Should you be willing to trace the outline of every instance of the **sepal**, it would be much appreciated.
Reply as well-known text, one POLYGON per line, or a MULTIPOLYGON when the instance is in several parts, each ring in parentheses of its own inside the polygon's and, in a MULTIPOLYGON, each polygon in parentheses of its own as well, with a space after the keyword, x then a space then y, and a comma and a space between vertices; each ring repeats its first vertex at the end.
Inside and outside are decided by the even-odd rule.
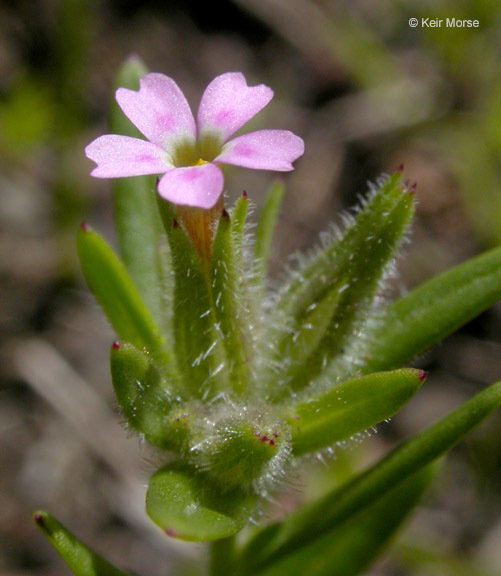
POLYGON ((211 291, 211 302, 218 333, 221 337, 225 351, 227 368, 231 388, 237 395, 245 392, 249 378, 249 359, 252 346, 250 327, 250 316, 242 289, 241 283, 242 271, 240 267, 241 238, 240 231, 241 223, 237 221, 233 226, 230 215, 224 210, 219 220, 212 248, 210 273, 211 291))
POLYGON ((174 349, 186 390, 193 398, 210 398, 223 388, 228 386, 220 335, 216 332, 209 280, 209 272, 196 249, 177 218, 174 206, 158 196, 158 204, 170 247, 174 274, 173 327, 174 349))

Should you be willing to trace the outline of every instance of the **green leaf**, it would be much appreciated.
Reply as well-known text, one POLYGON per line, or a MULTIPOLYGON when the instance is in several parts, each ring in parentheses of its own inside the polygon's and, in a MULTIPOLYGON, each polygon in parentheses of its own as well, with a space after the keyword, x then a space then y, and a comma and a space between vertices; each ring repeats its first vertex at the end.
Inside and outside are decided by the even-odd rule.
MULTIPOLYGON (((333 234, 324 247, 304 263, 278 295, 275 307, 271 312, 270 331, 263 339, 273 343, 270 366, 262 377, 266 385, 273 381, 272 399, 279 399, 308 385, 317 388, 316 378, 323 373, 327 379, 337 378, 338 370, 329 370, 329 364, 339 356, 352 365, 358 361, 358 356, 351 346, 359 346, 363 339, 360 333, 371 316, 375 297, 381 281, 391 267, 392 260, 404 234, 410 223, 414 210, 413 193, 403 185, 401 172, 397 172, 384 180, 362 206, 355 219, 350 220, 344 232, 333 234)), ((322 389, 325 378, 317 384, 322 389)))
POLYGON ((37 511, 34 515, 34 521, 58 553, 66 563, 75 576, 127 576, 127 573, 115 567, 102 557, 91 550, 81 542, 53 517, 46 512, 42 511, 37 511))
POLYGON ((235 250, 236 254, 241 253, 242 249, 242 241, 248 209, 248 198, 246 192, 236 201, 231 213, 231 225, 236 247, 235 250))
POLYGON ((426 376, 425 371, 412 369, 402 369, 391 372, 374 373, 357 379, 344 382, 316 396, 309 396, 286 410, 286 420, 291 427, 293 451, 296 456, 331 446, 336 442, 350 437, 356 433, 366 429, 394 415, 419 390, 426 376))
POLYGON ((240 279, 242 272, 237 259, 235 243, 234 230, 228 213, 224 211, 219 221, 212 248, 211 263, 211 288, 212 296, 211 300, 214 313, 214 318, 219 328, 226 354, 230 383, 233 391, 240 395, 245 391, 248 379, 248 363, 249 351, 251 346, 249 328, 249 312, 245 307, 245 301, 241 292, 240 279))
POLYGON ((214 487, 205 474, 196 474, 187 468, 177 464, 169 464, 156 472, 150 480, 146 500, 146 511, 150 518, 170 536, 191 541, 209 541, 229 537, 241 530, 247 522, 254 505, 254 497, 235 489, 222 493, 218 487, 214 487))
POLYGON ((320 499, 290 515, 284 522, 271 525, 260 532, 250 544, 245 553, 245 564, 249 564, 249 572, 267 567, 293 551, 305 546, 372 504, 402 482, 444 454, 476 427, 490 414, 501 405, 501 381, 490 386, 462 405, 450 414, 408 441, 399 446, 373 467, 362 473, 349 482, 320 499))
POLYGON ((278 215, 285 192, 285 186, 282 180, 278 179, 273 182, 269 190, 263 207, 261 213, 256 232, 254 249, 255 271, 255 283, 262 289, 266 285, 267 271, 271 251, 274 232, 278 215))
POLYGON ((145 348, 150 352, 159 356, 171 366, 175 366, 172 355, 168 351, 157 327, 153 321, 149 311, 143 303, 132 281, 128 275, 123 265, 102 237, 86 224, 79 229, 77 236, 77 249, 83 273, 89 287, 104 311, 114 329, 120 338, 133 344, 138 348, 145 348))
POLYGON ((228 415, 218 420, 216 415, 208 415, 206 420, 211 424, 192 436, 192 443, 187 454, 188 460, 193 468, 203 470, 222 491, 239 487, 246 490, 257 490, 265 484, 269 485, 273 477, 280 473, 290 458, 290 434, 281 420, 275 420, 263 412, 251 409, 241 410, 232 415, 228 415))
MULTIPOLYGON (((169 265, 168 245, 161 238, 161 224, 156 203, 156 194, 155 175, 112 179, 112 186, 115 226, 121 257, 143 300, 155 318, 166 318, 166 307, 162 304, 170 298, 166 291, 169 277, 166 271, 169 265)), ((115 82, 116 88, 122 87, 138 91, 140 77, 147 73, 147 67, 136 57, 128 59, 120 69, 115 82)), ((145 139, 125 115, 113 99, 110 115, 110 132, 145 139)))
POLYGON ((368 343, 366 357, 362 364, 362 369, 367 372, 401 366, 443 339, 499 300, 501 296, 501 248, 497 248, 474 258, 426 282, 388 307, 377 326, 377 331, 368 343))
POLYGON ((214 313, 208 272, 202 265, 199 255, 177 219, 172 205, 159 197, 158 205, 171 250, 173 270, 175 278, 173 327, 175 352, 186 389, 195 397, 206 397, 223 387, 226 374, 220 367, 224 359, 220 336, 214 329, 214 313))
POLYGON ((178 402, 178 386, 171 376, 169 380, 169 366, 163 366, 157 367, 149 354, 136 348, 131 344, 123 342, 113 344, 110 355, 112 380, 117 400, 123 415, 131 427, 142 434, 146 440, 157 446, 166 449, 176 449, 180 445, 181 439, 177 431, 179 427, 175 425, 175 416, 171 413, 178 402))
POLYGON ((376 558, 417 504, 429 485, 433 477, 433 467, 427 467, 396 486, 384 496, 360 512, 319 537, 309 544, 279 560, 268 569, 254 573, 253 576, 304 576, 355 576, 362 573, 376 558))

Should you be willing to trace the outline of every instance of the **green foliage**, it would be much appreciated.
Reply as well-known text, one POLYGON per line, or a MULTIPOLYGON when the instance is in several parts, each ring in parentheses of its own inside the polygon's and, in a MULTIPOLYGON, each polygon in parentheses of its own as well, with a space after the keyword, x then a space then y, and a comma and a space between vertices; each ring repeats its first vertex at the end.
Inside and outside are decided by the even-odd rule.
MULTIPOLYGON (((252 346, 251 342, 246 341, 250 337, 248 333, 249 315, 242 304, 241 286, 239 281, 242 273, 236 260, 239 249, 235 242, 234 233, 239 234, 238 229, 242 227, 242 223, 236 222, 236 232, 231 224, 229 214, 225 211, 219 221, 213 244, 211 262, 211 283, 214 302, 213 306, 215 319, 222 334, 222 339, 229 365, 229 379, 232 390, 238 394, 244 392, 248 381, 248 353, 252 346)), ((236 211, 236 220, 240 215, 241 209, 237 204, 236 211)))
MULTIPOLYGON (((155 196, 153 183, 147 178, 117 182, 114 193, 120 259, 97 233, 85 225, 78 232, 77 247, 85 279, 121 340, 111 350, 111 373, 118 404, 128 426, 156 448, 170 452, 150 479, 146 501, 147 515, 170 536, 193 541, 223 541, 213 546, 212 574, 254 576, 298 574, 354 576, 364 570, 393 536, 423 494, 432 477, 430 465, 478 425, 501 404, 501 383, 489 387, 434 425, 400 446, 372 467, 278 522, 257 530, 249 541, 237 546, 231 539, 253 517, 260 502, 271 494, 301 457, 326 449, 391 417, 418 391, 426 376, 422 370, 401 367, 500 299, 501 293, 501 252, 495 249, 431 280, 394 303, 385 303, 382 292, 414 213, 414 188, 407 186, 400 171, 379 180, 353 216, 346 216, 344 230, 331 230, 319 249, 303 259, 287 276, 282 287, 273 293, 267 286, 267 272, 277 214, 284 195, 283 183, 276 182, 271 188, 259 221, 254 246, 249 248, 245 230, 248 202, 244 194, 230 211, 218 206, 209 211, 178 208, 155 196)), ((89 573, 89 558, 96 558, 60 527, 45 532, 76 574, 113 574, 105 563, 89 573), (79 554, 67 553, 60 543, 71 542, 79 554), (57 531, 67 539, 52 538, 57 531)), ((135 87, 143 65, 130 60, 121 72, 120 84, 135 87)), ((114 110, 114 131, 131 134, 114 110)), ((58 525, 44 515, 45 527, 58 525)))
POLYGON ((81 542, 70 532, 52 516, 43 511, 39 511, 34 514, 34 520, 36 524, 44 534, 55 549, 76 576, 127 576, 126 572, 122 571, 115 567, 102 557, 91 550, 81 542))
POLYGON ((289 576, 303 576, 306 572, 310 576, 355 576, 364 570, 380 552, 394 535, 396 531, 418 503, 421 497, 428 487, 433 477, 432 468, 425 468, 391 490, 385 495, 360 512, 339 523, 334 529, 326 531, 315 540, 283 557, 270 566, 253 574, 261 576, 279 576, 285 574, 289 576))
POLYGON ((80 227, 77 236, 77 248, 83 272, 88 285, 105 312, 111 324, 120 338, 130 342, 140 348, 144 347, 151 352, 161 356, 168 355, 167 349, 158 329, 153 320, 149 311, 142 301, 135 286, 126 271, 123 265, 102 237, 85 224, 80 227))
POLYGON ((260 296, 267 283, 267 270, 272 248, 273 234, 281 205, 285 194, 285 187, 282 181, 278 180, 271 185, 264 205, 261 214, 256 232, 254 250, 255 283, 260 287, 259 294, 260 296))
POLYGON ((282 398, 292 390, 302 390, 308 386, 308 393, 315 393, 324 386, 323 376, 327 375, 330 384, 340 373, 338 364, 347 364, 350 372, 362 353, 358 349, 356 358, 350 358, 352 342, 360 349, 364 329, 373 313, 375 297, 410 221, 414 210, 413 195, 402 182, 402 174, 396 173, 383 182, 378 190, 369 197, 354 219, 350 220, 344 233, 333 234, 324 247, 304 263, 280 292, 272 314, 269 333, 264 336, 265 341, 277 342, 271 352, 270 367, 259 376, 268 391, 271 381, 277 384, 271 392, 272 398, 282 398))
POLYGON ((132 429, 142 434, 147 441, 162 448, 172 448, 178 444, 175 424, 170 416, 175 405, 175 393, 177 389, 176 383, 169 379, 167 370, 157 369, 147 351, 140 351, 131 344, 123 342, 113 344, 110 356, 112 381, 117 400, 123 415, 132 429))
MULTIPOLYGON (((501 287, 498 250, 481 256, 439 277, 385 308, 380 301, 380 290, 414 212, 413 194, 398 172, 380 181, 353 217, 348 217, 344 232, 333 231, 323 247, 302 262, 272 299, 262 297, 274 223, 283 192, 281 185, 272 186, 259 226, 252 262, 243 244, 248 199, 240 197, 230 215, 224 210, 208 225, 204 215, 194 212, 178 216, 176 208, 159 199, 158 204, 172 259, 173 280, 164 294, 172 321, 163 339, 120 262, 98 235, 86 227, 79 232, 78 247, 86 279, 120 336, 129 342, 113 346, 111 356, 113 382, 120 408, 128 424, 152 444, 175 453, 177 460, 152 476, 147 501, 147 514, 168 533, 185 539, 212 540, 229 537, 244 527, 258 495, 266 495, 286 472, 292 458, 332 446, 392 416, 418 391, 426 375, 422 370, 395 369, 442 338, 499 298, 501 287), (213 229, 209 254, 199 246, 208 226, 213 229), (195 220, 184 226, 191 213, 195 220)), ((485 416, 476 404, 474 411, 464 405, 475 424, 451 416, 447 424, 415 440, 371 470, 322 501, 296 513, 281 524, 265 529, 249 547, 247 564, 261 570, 300 546, 325 547, 323 535, 338 530, 339 523, 350 523, 354 514, 367 514, 371 526, 371 507, 390 490, 432 462, 485 416), (310 534, 317 534, 321 541, 309 544, 310 534)), ((396 528, 406 513, 404 507, 389 525, 396 528)), ((392 534, 390 527, 381 537, 380 545, 392 534)), ((409 496, 409 509, 418 498, 409 496)))
POLYGON ((285 555, 304 546, 325 532, 334 528, 378 500, 393 488, 419 471, 444 454, 501 405, 501 382, 492 385, 462 405, 449 415, 394 450, 374 466, 312 504, 306 506, 292 514, 282 523, 271 525, 260 532, 245 552, 245 564, 250 571, 277 561, 285 555))
MULTIPOLYGON (((228 540, 245 526, 261 496, 266 496, 286 474, 294 458, 332 446, 392 416, 417 392, 427 375, 420 369, 394 369, 431 346, 497 300, 501 294, 500 253, 497 249, 447 272, 385 308, 379 293, 414 211, 413 195, 399 172, 380 181, 353 218, 349 216, 344 232, 333 232, 322 248, 304 260, 275 295, 264 297, 264 277, 276 213, 283 191, 273 185, 258 230, 258 241, 251 261, 244 237, 247 197, 240 198, 231 212, 215 213, 213 224, 196 214, 195 224, 186 225, 186 212, 180 220, 175 207, 159 199, 158 204, 171 257, 173 282, 168 282, 163 294, 170 320, 162 335, 123 264, 99 235, 86 226, 79 230, 77 244, 85 278, 123 342, 112 345, 111 370, 118 403, 128 425, 150 443, 174 454, 174 460, 151 476, 146 501, 147 514, 170 536, 195 541, 228 540), (200 239, 212 229, 210 251, 200 248, 200 239), (193 226, 207 226, 194 238, 193 226)), ((247 545, 232 549, 231 557, 214 556, 212 567, 215 574, 222 565, 226 573, 262 576, 303 573, 306 567, 316 575, 339 574, 356 576, 374 559, 418 501, 430 479, 427 467, 476 426, 501 402, 501 383, 476 396, 440 422, 398 448, 375 466, 280 522, 261 529, 247 545)))
POLYGON ((344 382, 315 397, 294 404, 293 408, 288 410, 286 420, 291 428, 293 452, 296 456, 331 446, 336 442, 347 439, 357 432, 368 428, 394 415, 419 389, 427 376, 422 370, 402 369, 391 372, 374 373, 357 379, 344 382))
POLYGON ((165 466, 156 472, 150 480, 146 501, 146 510, 152 520, 164 530, 167 535, 192 541, 209 541, 228 537, 241 530, 246 523, 254 505, 254 498, 238 488, 221 494, 212 484, 209 479, 199 475, 194 476, 192 471, 179 464, 165 466))
POLYGON ((419 355, 479 314, 501 298, 501 249, 497 248, 476 257, 426 282, 388 307, 382 320, 378 325, 376 336, 368 346, 366 355, 361 362, 364 371, 368 371, 399 366, 419 355))
MULTIPOLYGON (((163 338, 118 258, 97 234, 85 226, 78 233, 78 247, 85 278, 123 342, 111 348, 112 380, 120 407, 128 425, 151 443, 174 453, 178 460, 151 477, 147 513, 164 529, 185 539, 208 540, 229 537, 242 528, 258 495, 266 494, 286 472, 292 458, 326 448, 392 416, 417 392, 426 375, 420 370, 405 369, 372 373, 400 366, 498 299, 501 289, 497 251, 478 258, 434 280, 384 309, 378 302, 380 288, 414 211, 413 195, 398 172, 380 182, 342 232, 332 233, 321 249, 302 262, 272 299, 263 300, 263 280, 270 252, 271 235, 283 189, 273 185, 259 227, 253 262, 249 262, 242 242, 248 199, 240 197, 231 213, 216 214, 209 262, 205 257, 193 234, 178 217, 176 208, 160 199, 158 203, 172 259, 173 281, 164 295, 172 322, 163 338), (226 509, 227 499, 241 504, 226 509)), ((342 498, 336 495, 334 508, 326 502, 292 515, 278 530, 276 526, 263 531, 268 544, 260 550, 263 563, 307 540, 307 532, 323 534, 383 496, 390 486, 401 482, 444 452, 445 448, 422 461, 426 446, 420 441, 414 451, 421 457, 410 462, 395 455, 396 468, 380 477, 379 467, 362 477, 361 488, 343 487, 342 498), (347 498, 350 505, 341 514, 339 507, 347 498), (321 505, 323 521, 318 525, 321 505)), ((195 225, 206 225, 197 213, 195 225)), ((441 446, 435 435, 429 443, 441 446)), ((452 428, 454 434, 462 434, 460 427, 452 428)))

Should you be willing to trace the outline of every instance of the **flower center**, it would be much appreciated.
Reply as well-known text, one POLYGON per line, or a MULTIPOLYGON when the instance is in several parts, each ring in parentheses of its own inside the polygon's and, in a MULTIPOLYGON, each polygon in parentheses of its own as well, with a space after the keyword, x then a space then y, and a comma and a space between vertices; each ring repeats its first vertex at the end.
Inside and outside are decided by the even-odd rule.
POLYGON ((222 144, 221 138, 216 134, 206 133, 201 135, 197 142, 187 139, 180 140, 176 142, 172 150, 171 159, 175 167, 179 167, 200 166, 213 161, 221 152, 222 144))

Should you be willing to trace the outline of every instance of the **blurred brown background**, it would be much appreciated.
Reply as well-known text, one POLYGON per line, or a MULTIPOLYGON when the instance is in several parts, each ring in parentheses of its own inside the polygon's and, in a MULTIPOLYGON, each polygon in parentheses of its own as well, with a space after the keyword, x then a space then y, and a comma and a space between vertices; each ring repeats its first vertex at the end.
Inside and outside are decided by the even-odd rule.
MULTIPOLYGON (((82 155, 85 144, 104 132, 115 72, 126 57, 137 53, 151 69, 174 77, 195 109, 205 86, 214 76, 227 71, 242 71, 250 84, 265 83, 276 91, 273 101, 252 123, 257 127, 290 129, 304 138, 307 152, 287 178, 288 192, 279 225, 272 269, 276 274, 294 251, 311 247, 324 227, 367 190, 367 181, 404 163, 406 177, 417 182, 417 218, 394 284, 396 293, 501 242, 501 4, 494 0, 439 1, 397 0, 302 0, 164 1, 2 0, 0 8, 0 573, 7 575, 69 574, 30 519, 34 508, 46 508, 109 559, 144 576, 197 573, 203 564, 203 548, 169 542, 153 528, 143 512, 144 486, 157 457, 140 448, 135 438, 127 439, 116 414, 106 359, 113 335, 85 287, 78 268, 74 243, 77 226, 85 218, 113 243, 109 182, 89 178, 91 163, 82 155), (479 28, 410 28, 410 17, 479 19, 479 28)), ((392 551, 369 574, 392 576, 492 576, 501 573, 501 474, 500 415, 495 416, 449 456, 443 474, 392 551)), ((398 417, 360 444, 339 452, 330 466, 319 465, 306 497, 379 457, 398 439, 409 436, 501 375, 501 306, 496 305, 416 363, 432 372, 423 390, 398 417)), ((235 169, 226 180, 230 202, 246 189, 258 212, 272 174, 235 169)), ((283 495, 284 510, 300 496, 283 495)), ((294 483, 306 486, 308 479, 300 477, 294 483)))

